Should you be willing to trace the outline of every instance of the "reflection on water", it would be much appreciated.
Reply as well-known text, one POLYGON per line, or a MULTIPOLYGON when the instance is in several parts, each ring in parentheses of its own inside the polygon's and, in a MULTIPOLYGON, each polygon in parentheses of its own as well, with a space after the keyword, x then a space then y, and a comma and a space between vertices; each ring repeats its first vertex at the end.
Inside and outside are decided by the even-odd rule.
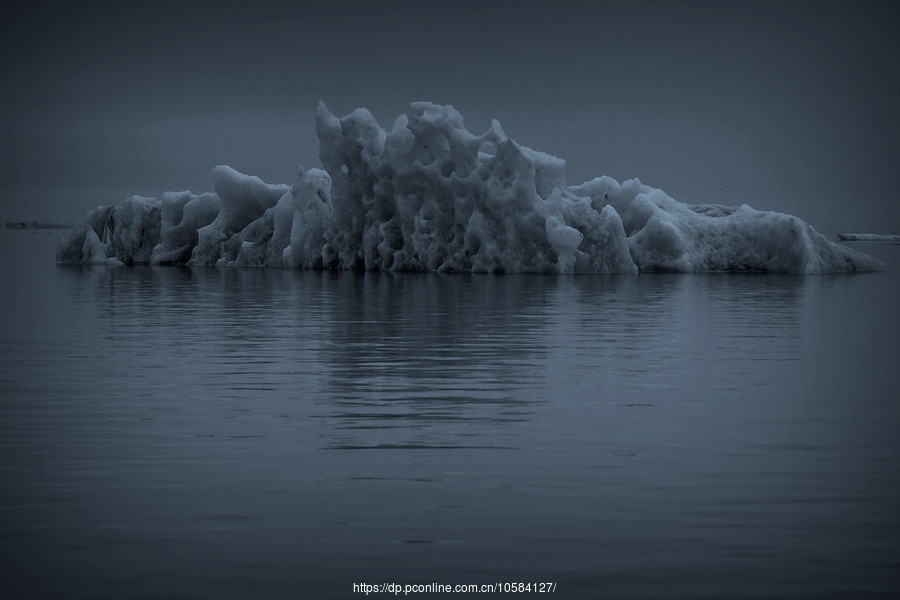
POLYGON ((328 331, 320 362, 328 371, 328 388, 318 404, 325 413, 325 422, 333 427, 328 447, 340 449, 401 448, 498 448, 503 438, 495 433, 502 424, 526 420, 533 414, 533 387, 540 384, 535 371, 546 353, 536 332, 545 327, 547 306, 546 291, 533 277, 481 282, 478 278, 414 277, 369 274, 330 277, 328 331))
POLYGON ((893 272, 853 277, 739 276, 458 276, 288 272, 250 269, 95 268, 4 265, 0 370, 0 472, 2 587, 14 596, 255 598, 346 597, 354 582, 455 583, 554 580, 565 598, 887 597, 898 590, 900 523, 898 458, 897 277, 893 272))

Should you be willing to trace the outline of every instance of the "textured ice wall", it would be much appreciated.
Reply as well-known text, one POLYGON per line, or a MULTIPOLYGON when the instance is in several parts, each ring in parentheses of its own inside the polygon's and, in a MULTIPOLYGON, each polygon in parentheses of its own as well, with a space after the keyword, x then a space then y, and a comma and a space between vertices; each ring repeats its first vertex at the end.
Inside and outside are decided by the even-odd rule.
POLYGON ((413 103, 408 114, 398 118, 389 132, 385 132, 363 108, 339 120, 320 105, 317 122, 322 164, 333 180, 333 216, 326 235, 325 264, 348 268, 397 270, 503 272, 637 271, 630 257, 622 224, 614 211, 594 211, 588 198, 572 195, 565 186, 563 160, 520 146, 506 136, 496 120, 486 133, 476 137, 465 129, 461 115, 451 108, 425 103, 413 103))
POLYGON ((742 271, 815 273, 878 269, 881 265, 866 255, 831 242, 797 217, 743 207, 683 204, 635 179, 621 184, 606 176, 569 188, 564 180, 564 160, 522 146, 507 137, 496 120, 482 136, 466 131, 461 115, 451 107, 418 102, 386 132, 364 108, 338 119, 320 103, 316 123, 323 169, 300 170, 293 186, 269 184, 221 165, 212 170, 215 193, 166 192, 161 199, 134 197, 112 207, 101 207, 82 218, 58 248, 59 263, 234 265, 296 268, 458 272, 535 272, 742 271))

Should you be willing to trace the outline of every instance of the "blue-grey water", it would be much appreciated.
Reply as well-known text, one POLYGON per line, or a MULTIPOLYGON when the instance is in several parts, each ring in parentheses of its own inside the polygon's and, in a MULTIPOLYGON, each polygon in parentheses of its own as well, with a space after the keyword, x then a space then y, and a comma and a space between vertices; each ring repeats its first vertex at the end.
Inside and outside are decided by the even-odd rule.
MULTIPOLYGON (((640 275, 567 277, 358 274, 226 269, 66 267, 53 263, 58 232, 2 231, 0 285, 0 595, 5 598, 360 598, 352 584, 555 582, 557 598, 894 598, 900 591, 900 279, 897 271, 847 276, 640 275)), ((882 257, 897 264, 900 247, 881 246, 882 257)))

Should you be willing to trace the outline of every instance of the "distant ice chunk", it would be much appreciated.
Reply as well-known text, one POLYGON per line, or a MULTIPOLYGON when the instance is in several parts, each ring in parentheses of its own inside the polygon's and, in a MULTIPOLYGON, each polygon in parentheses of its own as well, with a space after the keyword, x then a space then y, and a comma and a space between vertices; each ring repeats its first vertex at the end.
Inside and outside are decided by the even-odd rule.
POLYGON ((811 273, 875 270, 882 266, 869 256, 832 242, 797 217, 749 208, 683 204, 635 179, 621 183, 603 176, 574 187, 566 185, 564 160, 527 148, 510 139, 496 120, 481 136, 467 131, 462 117, 454 108, 417 101, 385 131, 365 108, 338 119, 320 102, 316 123, 323 169, 299 170, 294 185, 273 185, 221 165, 212 170, 214 193, 166 192, 160 199, 135 196, 113 207, 101 207, 84 216, 58 248, 59 263, 132 263, 403 271, 472 272, 601 273, 741 271, 811 273))
POLYGON ((839 239, 846 241, 887 242, 900 243, 900 235, 896 234, 855 233, 839 233, 838 235, 839 239))
POLYGON ((38 229, 67 229, 71 226, 48 222, 33 220, 29 221, 6 221, 6 228, 15 230, 38 229))

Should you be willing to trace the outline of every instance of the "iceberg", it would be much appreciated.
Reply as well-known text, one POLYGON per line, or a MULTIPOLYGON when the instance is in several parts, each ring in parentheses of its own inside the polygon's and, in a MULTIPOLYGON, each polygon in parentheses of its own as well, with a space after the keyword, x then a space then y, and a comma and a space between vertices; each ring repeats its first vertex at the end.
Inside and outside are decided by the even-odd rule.
POLYGON ((299 169, 293 185, 269 184, 224 165, 212 169, 213 193, 165 192, 160 198, 135 196, 113 206, 101 206, 82 217, 57 247, 57 262, 77 264, 132 264, 442 272, 525 273, 750 272, 821 273, 877 270, 883 266, 865 254, 833 242, 796 216, 714 204, 686 205, 634 178, 621 183, 605 175, 575 186, 566 185, 564 160, 519 144, 507 136, 496 120, 481 136, 469 133, 455 108, 417 101, 386 130, 362 107, 339 119, 320 101, 316 121, 322 168, 299 169))

